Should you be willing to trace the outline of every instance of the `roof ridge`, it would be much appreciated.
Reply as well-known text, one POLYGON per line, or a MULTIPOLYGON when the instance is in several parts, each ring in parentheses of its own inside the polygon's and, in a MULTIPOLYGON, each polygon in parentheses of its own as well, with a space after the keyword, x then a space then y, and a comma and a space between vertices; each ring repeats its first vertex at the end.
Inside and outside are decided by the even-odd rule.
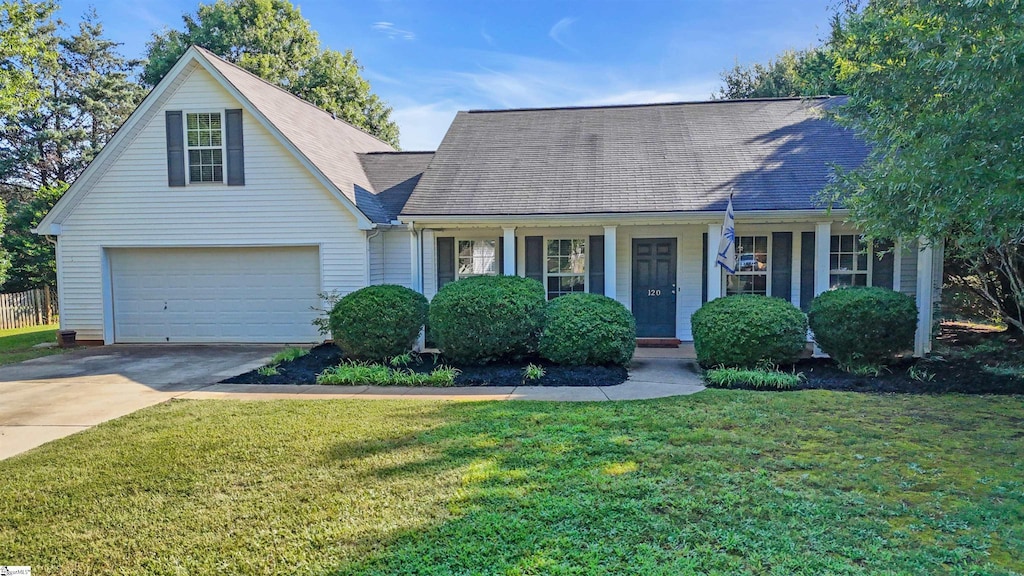
POLYGON ((647 103, 563 106, 524 108, 492 109, 472 109, 465 111, 472 114, 485 113, 575 110, 591 110, 669 106, 681 106, 762 102, 806 101, 811 100, 825 100, 844 97, 846 95, 817 95, 819 96, 793 97, 772 97, 737 99, 707 100, 647 103))
POLYGON ((407 155, 422 154, 435 154, 437 151, 429 150, 408 151, 406 150, 396 150, 392 151, 376 151, 360 152, 357 154, 364 155, 402 155, 409 154, 407 155))
POLYGON ((344 119, 338 118, 336 114, 329 112, 289 91, 280 86, 269 81, 217 55, 211 51, 201 46, 193 44, 192 47, 205 56, 211 57, 224 63, 283 93, 323 114, 330 116, 333 121, 340 122, 373 138, 384 144, 394 147, 392 145, 366 130, 348 122, 344 119))

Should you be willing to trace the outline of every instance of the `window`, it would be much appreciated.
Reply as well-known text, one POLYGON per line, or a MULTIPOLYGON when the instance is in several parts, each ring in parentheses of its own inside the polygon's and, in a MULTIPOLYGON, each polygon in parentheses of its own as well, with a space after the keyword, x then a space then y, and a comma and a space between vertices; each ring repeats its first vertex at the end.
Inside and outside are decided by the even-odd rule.
POLYGON ((737 256, 736 273, 732 275, 726 275, 726 295, 747 294, 768 295, 768 236, 736 236, 735 241, 737 256))
POLYGON ((830 286, 866 286, 868 282, 868 274, 869 258, 867 245, 859 235, 848 234, 850 235, 831 235, 830 260, 830 286))
POLYGON ((547 241, 547 265, 546 270, 547 294, 549 300, 565 294, 586 291, 586 276, 585 272, 586 254, 586 241, 582 239, 553 239, 547 241))
POLYGON ((487 240, 459 240, 457 255, 458 259, 457 268, 457 278, 465 278, 473 276, 492 275, 497 275, 496 248, 496 240, 491 239, 487 240))
POLYGON ((212 113, 186 113, 186 135, 189 181, 193 183, 206 182, 223 182, 223 142, 222 119, 220 112, 212 113))

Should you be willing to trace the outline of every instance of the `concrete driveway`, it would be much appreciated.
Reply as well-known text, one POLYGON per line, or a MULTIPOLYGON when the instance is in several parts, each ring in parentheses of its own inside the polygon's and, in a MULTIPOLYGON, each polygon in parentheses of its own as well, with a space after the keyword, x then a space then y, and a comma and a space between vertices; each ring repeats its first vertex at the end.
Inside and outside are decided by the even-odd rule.
POLYGON ((116 345, 76 350, 65 354, 45 357, 7 366, 0 366, 0 460, 53 440, 217 382, 260 366, 282 347, 262 345, 153 346, 135 345, 116 345))

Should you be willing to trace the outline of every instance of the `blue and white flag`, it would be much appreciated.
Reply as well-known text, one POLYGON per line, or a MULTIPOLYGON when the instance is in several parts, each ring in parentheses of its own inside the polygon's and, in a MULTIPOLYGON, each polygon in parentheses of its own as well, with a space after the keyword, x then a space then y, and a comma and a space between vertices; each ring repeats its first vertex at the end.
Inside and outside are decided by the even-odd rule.
POLYGON ((734 243, 735 239, 735 231, 734 214, 732 202, 732 195, 730 195, 717 254, 716 264, 722 267, 728 274, 735 274, 736 260, 735 247, 734 243))

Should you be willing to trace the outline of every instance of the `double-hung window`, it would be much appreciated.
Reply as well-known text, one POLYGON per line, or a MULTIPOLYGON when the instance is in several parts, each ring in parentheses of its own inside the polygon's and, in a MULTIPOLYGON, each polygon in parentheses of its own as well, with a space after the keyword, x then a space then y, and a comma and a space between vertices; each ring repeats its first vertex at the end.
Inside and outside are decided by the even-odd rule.
POLYGON ((852 234, 845 234, 841 235, 832 235, 830 241, 830 286, 867 286, 869 279, 869 258, 868 247, 861 236, 852 234))
POLYGON ((473 276, 497 275, 496 240, 492 239, 475 239, 473 240, 457 240, 457 278, 465 278, 473 276))
POLYGON ((769 260, 768 245, 768 236, 738 236, 734 239, 737 257, 735 274, 726 275, 726 295, 745 294, 768 295, 768 264, 769 260))
POLYGON ((224 181, 224 172, 223 127, 222 116, 220 112, 208 113, 186 113, 186 139, 189 182, 194 183, 219 183, 224 181))
POLYGON ((586 239, 547 239, 547 245, 546 270, 547 296, 549 300, 565 294, 586 291, 586 239))

